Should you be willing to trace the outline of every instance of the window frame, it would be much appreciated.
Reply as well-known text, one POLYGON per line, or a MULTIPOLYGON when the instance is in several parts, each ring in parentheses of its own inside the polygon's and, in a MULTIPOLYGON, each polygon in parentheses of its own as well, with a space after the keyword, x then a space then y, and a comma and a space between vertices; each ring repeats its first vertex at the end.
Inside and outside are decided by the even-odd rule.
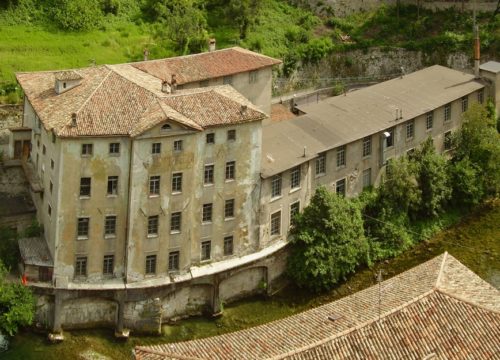
POLYGON ((341 178, 343 179, 338 179, 335 183, 335 192, 338 196, 341 195, 345 197, 346 196, 346 192, 347 184, 346 178, 341 178), (342 191, 339 191, 339 189, 342 189, 342 191))
POLYGON ((274 175, 271 179, 271 199, 278 198, 282 196, 282 173, 274 175))
POLYGON ((484 104, 484 88, 483 88, 479 90, 478 89, 477 96, 477 100, 479 104, 484 104))
POLYGON ((227 140, 228 142, 232 142, 236 141, 236 130, 234 129, 231 129, 227 130, 227 140))
POLYGON ((115 215, 107 215, 105 216, 104 227, 104 234, 105 238, 117 237, 116 236, 117 220, 117 216, 115 215))
POLYGON ((147 237, 158 237, 159 231, 159 215, 149 215, 147 221, 147 237))
POLYGON ((181 233, 182 229, 182 211, 176 211, 171 213, 170 222, 170 233, 173 234, 181 233))
POLYGON ((183 177, 183 173, 181 172, 174 172, 176 173, 172 173, 171 190, 172 194, 177 194, 182 193, 183 177))
POLYGON ((155 254, 149 254, 151 255, 146 255, 145 260, 145 275, 156 275, 157 259, 157 255, 155 254))
POLYGON ((362 173, 362 183, 363 189, 367 188, 371 186, 372 186, 372 181, 371 166, 370 168, 364 169, 362 173), (368 183, 367 183, 366 179, 368 178, 368 183), (368 177, 367 175, 368 173, 368 177))
POLYGON ((112 276, 114 273, 114 255, 112 254, 108 254, 110 255, 104 255, 103 260, 103 276, 112 276))
POLYGON ((93 155, 93 144, 91 143, 83 143, 81 146, 81 157, 89 157, 93 155))
POLYGON ((91 197, 92 179, 91 177, 81 177, 80 180, 79 193, 79 197, 82 198, 89 198, 91 197), (87 180, 88 180, 88 184, 84 184, 84 179, 87 180))
POLYGON ((202 205, 202 223, 205 224, 212 223, 213 215, 213 203, 206 203, 202 205))
POLYGON ((412 119, 408 121, 407 121, 405 125, 405 129, 406 139, 408 141, 413 139, 415 135, 415 121, 416 120, 412 119))
POLYGON ((225 181, 234 181, 235 179, 236 169, 236 165, 235 161, 227 161, 225 167, 225 181))
POLYGON ((77 278, 86 278, 87 276, 88 261, 88 257, 86 256, 76 256, 75 263, 74 277, 77 278))
POLYGON ((234 254, 234 235, 225 235, 223 239, 223 252, 224 256, 230 256, 234 254))
POLYGON ((290 174, 290 187, 292 190, 299 189, 301 186, 301 165, 299 165, 291 169, 290 174))
POLYGON ((292 227, 293 225, 293 219, 295 216, 295 215, 300 213, 300 200, 298 200, 291 203, 290 202, 289 211, 289 226, 292 227), (295 209, 296 205, 298 207, 295 209))
POLYGON ((162 146, 161 142, 156 142, 151 144, 151 154, 154 155, 160 155, 161 153, 161 144, 162 146))
POLYGON ((109 155, 112 156, 119 156, 120 154, 120 149, 121 147, 119 142, 115 142, 113 143, 109 143, 109 155))
POLYGON ((372 150, 372 137, 371 135, 363 138, 362 147, 362 157, 365 158, 371 156, 372 150))
POLYGON ((461 98, 461 107, 462 113, 468 110, 468 97, 469 99, 468 95, 466 95, 461 98))
POLYGON ((235 215, 235 199, 226 199, 224 205, 224 219, 227 220, 234 219, 235 215))
POLYGON ((114 175, 112 176, 108 176, 107 181, 107 196, 117 196, 118 194, 119 181, 119 177, 114 175))
POLYGON ((206 144, 210 144, 211 145, 215 144, 215 133, 213 132, 211 132, 206 134, 206 144))
POLYGON ((451 121, 452 104, 451 102, 444 105, 444 121, 445 123, 451 121))
POLYGON ((447 151, 452 150, 453 145, 452 142, 452 131, 450 130, 451 131, 446 131, 443 136, 443 147, 444 151, 447 151))
POLYGON ((342 168, 346 166, 346 145, 342 145, 336 148, 336 162, 337 168, 342 168))
POLYGON ((325 175, 326 173, 326 161, 327 153, 325 152, 323 152, 319 154, 315 161, 315 166, 316 176, 325 175))
POLYGON ((434 111, 430 111, 426 113, 426 131, 429 131, 433 129, 434 117, 434 111))
POLYGON ((270 236, 280 236, 282 232, 281 229, 281 210, 279 210, 272 213, 271 212, 270 219, 270 236))
POLYGON ((180 251, 178 250, 172 250, 174 251, 169 251, 168 258, 168 271, 171 272, 179 271, 180 269, 180 251))
POLYGON ((90 217, 86 216, 81 216, 77 218, 77 231, 76 236, 77 234, 77 239, 87 239, 89 238, 90 226, 90 217))
POLYGON ((203 182, 204 186, 210 186, 214 184, 215 177, 214 176, 215 168, 214 164, 206 164, 204 167, 204 173, 203 182))
POLYGON ((153 175, 149 176, 149 196, 152 197, 159 196, 160 194, 160 188, 161 188, 160 184, 161 180, 161 176, 159 175, 153 175))
POLYGON ((183 150, 183 140, 181 139, 177 140, 174 140, 173 144, 173 148, 174 152, 182 152, 183 150))
POLYGON ((211 240, 204 240, 206 241, 202 241, 200 245, 200 261, 207 261, 211 260, 211 240))

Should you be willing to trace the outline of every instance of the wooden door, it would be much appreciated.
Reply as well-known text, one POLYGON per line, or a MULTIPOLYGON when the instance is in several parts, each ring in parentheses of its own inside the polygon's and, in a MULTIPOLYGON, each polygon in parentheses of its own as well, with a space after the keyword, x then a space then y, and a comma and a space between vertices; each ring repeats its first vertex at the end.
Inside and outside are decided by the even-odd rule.
POLYGON ((14 144, 14 159, 20 159, 22 154, 22 142, 20 141, 15 141, 14 144))

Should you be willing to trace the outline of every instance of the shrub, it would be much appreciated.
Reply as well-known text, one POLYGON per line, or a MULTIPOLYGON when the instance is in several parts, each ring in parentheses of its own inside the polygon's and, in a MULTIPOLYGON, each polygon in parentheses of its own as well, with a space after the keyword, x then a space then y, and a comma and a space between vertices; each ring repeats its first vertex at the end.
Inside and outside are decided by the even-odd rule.
POLYGON ((294 226, 291 231, 291 252, 288 262, 288 273, 300 287, 305 287, 314 291, 320 291, 329 289, 339 281, 344 279, 349 273, 353 272, 358 265, 368 262, 368 244, 364 235, 359 203, 350 200, 327 191, 324 187, 320 187, 316 191, 309 205, 295 219, 294 226))
POLYGON ((102 14, 100 0, 54 0, 53 17, 56 24, 62 29, 72 31, 86 31, 94 29, 98 27, 102 20, 102 14))

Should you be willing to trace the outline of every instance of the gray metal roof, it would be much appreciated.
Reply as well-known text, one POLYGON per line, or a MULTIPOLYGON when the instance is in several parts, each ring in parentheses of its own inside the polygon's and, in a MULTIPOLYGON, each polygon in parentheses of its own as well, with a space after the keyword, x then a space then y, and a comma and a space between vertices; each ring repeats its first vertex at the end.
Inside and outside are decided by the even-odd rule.
POLYGON ((43 266, 53 266, 53 261, 49 249, 45 240, 43 237, 34 237, 30 238, 22 238, 18 240, 19 247, 24 264, 30 265, 43 266))
POLYGON ((482 70, 484 70, 495 73, 495 74, 500 72, 500 62, 494 61, 489 61, 485 63, 479 66, 481 67, 478 67, 482 70))
POLYGON ((291 120, 267 124, 263 129, 262 178, 272 176, 315 157, 319 153, 382 131, 403 122, 419 116, 484 87, 480 81, 475 80, 473 75, 437 65, 407 75, 339 96, 333 97, 318 103, 297 107, 306 114, 291 120), (396 109, 401 109, 403 118, 396 120, 396 109), (302 156, 306 145, 306 157, 302 156))

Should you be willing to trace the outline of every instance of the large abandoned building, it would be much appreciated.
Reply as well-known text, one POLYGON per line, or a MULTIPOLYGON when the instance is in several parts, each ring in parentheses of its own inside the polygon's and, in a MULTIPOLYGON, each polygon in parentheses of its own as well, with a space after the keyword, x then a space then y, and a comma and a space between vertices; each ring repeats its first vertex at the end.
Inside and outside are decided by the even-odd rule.
POLYGON ((349 197, 380 181, 388 159, 406 154, 431 135, 438 150, 447 152, 449 135, 460 126, 461 115, 471 103, 495 96, 496 63, 484 70, 491 81, 440 66, 432 67, 316 104, 295 109, 302 114, 290 121, 270 122, 272 69, 279 61, 238 47, 188 56, 128 64, 95 66, 76 70, 18 73, 17 78, 25 93, 23 126, 12 133, 10 157, 22 157, 39 221, 45 230, 42 237, 21 240, 21 253, 29 254, 28 279, 38 295, 37 320, 59 334, 63 328, 114 326, 120 336, 129 329, 158 332, 163 321, 205 310, 218 314, 221 303, 254 291, 272 291, 273 284, 285 268, 287 236, 291 215, 307 205, 317 186, 325 185, 349 197))

